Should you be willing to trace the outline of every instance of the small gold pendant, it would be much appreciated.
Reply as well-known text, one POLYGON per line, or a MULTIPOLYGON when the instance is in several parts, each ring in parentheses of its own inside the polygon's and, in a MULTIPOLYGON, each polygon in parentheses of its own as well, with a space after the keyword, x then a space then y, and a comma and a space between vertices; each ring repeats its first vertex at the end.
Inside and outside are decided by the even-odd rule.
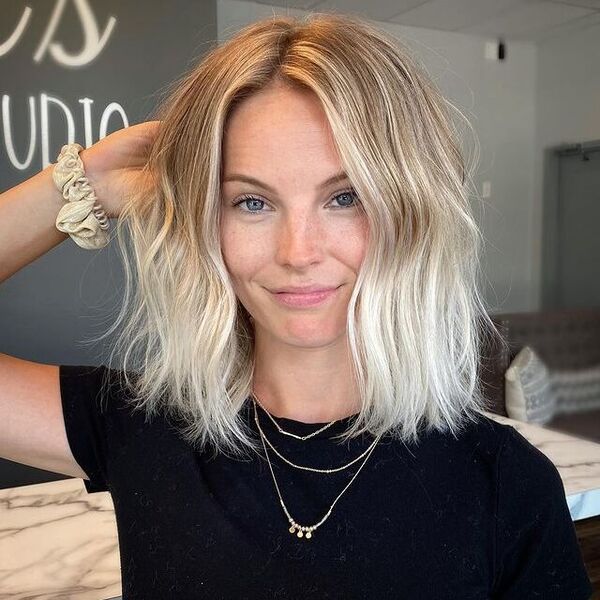
POLYGON ((302 538, 302 537, 306 537, 308 539, 312 538, 312 533, 310 530, 305 533, 302 529, 298 528, 297 533, 296 532, 296 525, 291 525, 289 529, 289 532, 293 534, 296 533, 297 537, 302 538))

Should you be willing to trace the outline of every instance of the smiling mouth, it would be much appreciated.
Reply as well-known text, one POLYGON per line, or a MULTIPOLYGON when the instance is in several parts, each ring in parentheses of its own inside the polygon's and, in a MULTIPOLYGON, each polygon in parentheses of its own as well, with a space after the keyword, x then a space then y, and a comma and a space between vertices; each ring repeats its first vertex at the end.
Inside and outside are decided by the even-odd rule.
POLYGON ((333 288, 326 290, 315 291, 307 293, 270 292, 274 298, 281 304, 292 307, 297 307, 314 306, 323 303, 330 298, 335 295, 339 288, 333 288))

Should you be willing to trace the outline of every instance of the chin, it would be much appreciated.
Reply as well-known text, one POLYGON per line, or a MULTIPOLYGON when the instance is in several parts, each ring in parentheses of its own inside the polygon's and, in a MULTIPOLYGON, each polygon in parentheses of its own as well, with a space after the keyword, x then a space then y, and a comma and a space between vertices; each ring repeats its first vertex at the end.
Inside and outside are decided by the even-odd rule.
POLYGON ((282 333, 276 336, 283 342, 295 346, 320 348, 336 342, 341 337, 345 335, 345 327, 342 329, 331 327, 332 323, 329 319, 326 326, 323 322, 316 319, 310 323, 302 322, 300 318, 297 318, 295 323, 289 322, 283 328, 278 330, 282 333))

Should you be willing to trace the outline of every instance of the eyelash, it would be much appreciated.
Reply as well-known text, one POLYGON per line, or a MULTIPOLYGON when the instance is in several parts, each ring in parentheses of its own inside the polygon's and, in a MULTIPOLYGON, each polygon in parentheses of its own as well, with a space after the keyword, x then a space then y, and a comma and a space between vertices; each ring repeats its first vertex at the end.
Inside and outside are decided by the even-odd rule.
MULTIPOLYGON (((249 194, 244 194, 240 199, 233 202, 232 206, 237 207, 243 203, 247 201, 253 200, 257 200, 266 204, 267 204, 265 200, 256 196, 249 194)), ((331 201, 340 196, 346 194, 351 194, 355 196, 357 203, 359 200, 356 192, 353 188, 349 188, 335 194, 330 201, 331 201)), ((334 208, 338 210, 356 208, 357 204, 356 203, 350 206, 345 206, 334 208)), ((240 209, 244 212, 251 214, 260 214, 263 210, 257 211, 244 210, 240 209)))

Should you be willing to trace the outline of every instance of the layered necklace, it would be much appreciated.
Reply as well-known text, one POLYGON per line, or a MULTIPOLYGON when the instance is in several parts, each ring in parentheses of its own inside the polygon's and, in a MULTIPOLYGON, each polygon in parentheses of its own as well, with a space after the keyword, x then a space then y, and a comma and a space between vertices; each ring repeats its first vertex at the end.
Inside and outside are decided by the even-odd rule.
POLYGON ((308 435, 302 436, 283 430, 273 417, 264 407, 253 392, 254 417, 261 439, 275 487, 283 510, 290 525, 289 532, 301 538, 311 539, 314 531, 326 521, 339 499, 353 482, 366 463, 382 435, 377 436, 368 448, 356 458, 343 466, 329 469, 320 469, 294 464, 279 453, 265 435, 258 418, 257 403, 271 420, 279 432, 299 440, 304 441, 313 437, 330 427, 340 420, 335 420, 308 435), (289 465, 297 469, 325 474, 335 473, 343 470, 365 457, 363 462, 354 475, 338 495, 324 516, 316 523, 312 525, 301 525, 292 518, 284 502, 276 480, 266 446, 265 441, 277 456, 289 465))

